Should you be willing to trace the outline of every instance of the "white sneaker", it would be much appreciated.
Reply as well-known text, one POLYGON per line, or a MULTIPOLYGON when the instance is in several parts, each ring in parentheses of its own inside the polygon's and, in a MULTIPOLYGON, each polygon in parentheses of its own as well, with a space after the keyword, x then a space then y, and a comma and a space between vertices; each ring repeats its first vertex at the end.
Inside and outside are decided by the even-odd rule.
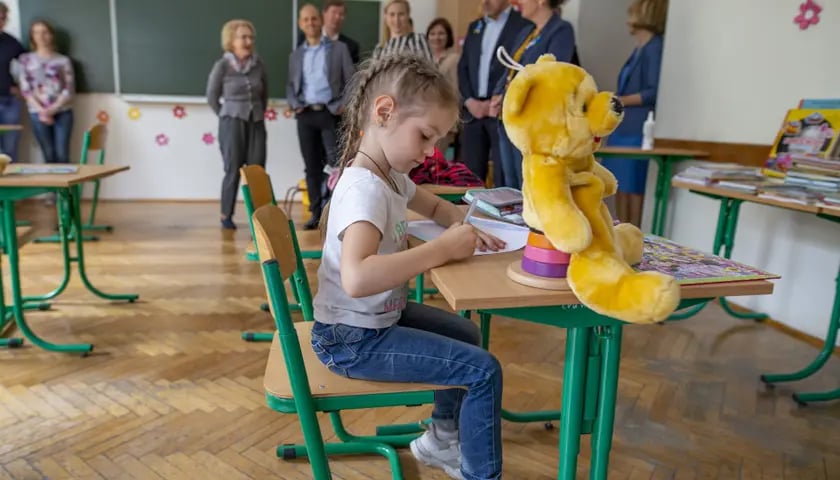
POLYGON ((410 443, 410 449, 415 458, 424 464, 429 466, 443 469, 445 473, 454 479, 461 480, 465 480, 460 471, 461 461, 460 445, 456 433, 446 435, 450 432, 438 432, 436 426, 432 423, 424 434, 410 443))

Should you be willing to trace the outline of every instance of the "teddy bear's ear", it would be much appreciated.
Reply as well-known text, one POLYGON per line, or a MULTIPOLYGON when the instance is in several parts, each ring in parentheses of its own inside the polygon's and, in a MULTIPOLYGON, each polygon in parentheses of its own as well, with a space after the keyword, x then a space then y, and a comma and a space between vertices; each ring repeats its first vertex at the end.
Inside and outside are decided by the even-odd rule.
POLYGON ((528 95, 534 84, 532 72, 527 69, 521 71, 510 84, 504 98, 503 114, 517 114, 521 112, 527 100, 528 95))
POLYGON ((545 63, 556 62, 556 58, 553 54, 549 53, 548 53, 541 55, 538 59, 536 63, 538 64, 541 63, 545 63))

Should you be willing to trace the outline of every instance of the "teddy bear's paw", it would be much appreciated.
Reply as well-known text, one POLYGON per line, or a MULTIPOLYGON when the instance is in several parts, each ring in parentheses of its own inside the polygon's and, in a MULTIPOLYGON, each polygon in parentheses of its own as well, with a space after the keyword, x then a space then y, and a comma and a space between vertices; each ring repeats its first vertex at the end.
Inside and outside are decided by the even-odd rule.
POLYGON ((680 299, 680 287, 673 277, 656 272, 635 272, 622 279, 619 296, 628 300, 621 307, 622 311, 615 317, 631 323, 646 324, 660 322, 668 318, 677 309, 680 299))
POLYGON ((624 260, 630 265, 638 264, 642 260, 644 244, 643 246, 644 235, 638 227, 628 223, 621 223, 614 227, 616 242, 622 254, 624 260))

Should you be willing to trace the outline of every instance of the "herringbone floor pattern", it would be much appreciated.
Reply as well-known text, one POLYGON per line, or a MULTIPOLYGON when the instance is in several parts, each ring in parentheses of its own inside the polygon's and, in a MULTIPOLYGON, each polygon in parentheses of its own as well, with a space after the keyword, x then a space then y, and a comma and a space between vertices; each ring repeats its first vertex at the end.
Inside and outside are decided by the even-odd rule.
MULTIPOLYGON (((76 274, 69 289, 48 312, 26 312, 34 329, 49 340, 94 342, 96 350, 89 358, 46 352, 32 346, 0 353, 0 478, 27 479, 93 478, 98 479, 306 479, 312 477, 306 461, 282 461, 273 456, 276 444, 303 441, 296 418, 275 413, 266 406, 261 384, 268 345, 241 342, 240 331, 270 329, 269 316, 258 309, 264 293, 258 268, 242 256, 250 238, 244 224, 234 235, 219 231, 215 204, 110 203, 102 206, 99 221, 116 225, 116 231, 87 246, 89 278, 103 290, 140 293, 137 304, 108 304, 84 290, 76 274)), ((797 407, 789 397, 790 386, 767 393, 757 380, 760 372, 789 370, 807 364, 817 352, 811 347, 763 325, 732 320, 714 305, 692 320, 660 327, 626 328, 610 479, 840 479, 840 405, 797 407)), ((505 319, 495 319, 491 348, 505 365, 505 406, 512 410, 558 408, 565 332, 505 319)), ((557 470, 557 433, 537 424, 504 423, 505 477, 515 479, 551 478, 557 470)), ((61 279, 60 248, 55 244, 29 244, 23 250, 24 293, 35 294, 51 290, 61 279)), ((348 430, 372 434, 373 425, 414 421, 428 415, 428 408, 404 408, 346 413, 348 430)), ((387 462, 375 457, 337 457, 330 463, 336 479, 390 479, 387 462)), ((833 358, 823 374, 794 386, 799 389, 827 389, 840 385, 840 362, 833 358)), ((36 202, 22 206, 17 216, 31 220, 46 234, 54 223, 54 211, 36 202)), ((407 478, 445 479, 439 472, 417 466, 407 450, 401 454, 407 478)), ((588 479, 589 446, 583 441, 579 477, 588 479)), ((321 425, 327 437, 332 435, 327 421, 321 425)), ((310 262, 311 279, 318 264, 310 262)))

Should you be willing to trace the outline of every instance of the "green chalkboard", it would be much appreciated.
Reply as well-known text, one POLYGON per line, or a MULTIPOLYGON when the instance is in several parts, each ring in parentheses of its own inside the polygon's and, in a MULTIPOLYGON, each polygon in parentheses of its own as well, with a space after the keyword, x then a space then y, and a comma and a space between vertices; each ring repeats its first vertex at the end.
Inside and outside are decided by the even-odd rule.
POLYGON ((56 43, 58 51, 72 58, 76 80, 76 90, 81 93, 92 92, 111 93, 115 92, 109 0, 21 0, 20 5, 22 43, 27 47, 29 27, 34 20, 41 19, 48 21, 56 30, 56 43))
POLYGON ((284 97, 288 58, 292 48, 292 25, 293 1, 288 0, 116 0, 117 42, 119 62, 120 90, 122 94, 173 95, 204 95, 208 75, 215 61, 221 57, 221 28, 226 21, 237 18, 249 20, 256 26, 256 50, 268 68, 269 95, 274 98, 284 97))

